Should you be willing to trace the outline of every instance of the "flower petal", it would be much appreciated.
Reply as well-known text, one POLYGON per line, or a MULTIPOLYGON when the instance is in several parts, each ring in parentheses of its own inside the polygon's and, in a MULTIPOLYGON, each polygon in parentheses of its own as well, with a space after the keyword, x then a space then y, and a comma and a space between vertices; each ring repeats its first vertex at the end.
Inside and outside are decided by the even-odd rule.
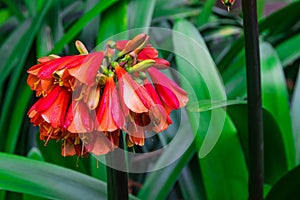
POLYGON ((158 52, 154 47, 150 46, 151 47, 146 47, 141 51, 139 52, 138 57, 139 60, 154 59, 158 57, 158 52))
POLYGON ((74 77, 82 83, 84 83, 88 85, 91 85, 95 83, 96 79, 96 75, 102 63, 103 57, 104 57, 104 53, 102 52, 94 52, 89 54, 88 54, 86 58, 82 63, 81 65, 73 68, 68 68, 68 73, 69 71, 70 75, 74 77))
POLYGON ((74 133, 81 133, 92 132, 93 130, 93 120, 92 113, 89 113, 89 110, 84 102, 80 101, 77 102, 74 100, 69 108, 64 124, 64 128, 66 128, 69 132, 74 133))
POLYGON ((125 105, 131 110, 136 113, 138 113, 147 112, 148 110, 154 103, 150 96, 147 92, 145 88, 142 86, 137 84, 132 78, 129 73, 128 73, 122 68, 118 66, 114 69, 116 69, 116 73, 118 78, 121 101, 124 101, 125 105))
POLYGON ((113 95, 112 95, 115 88, 113 77, 108 77, 106 81, 105 87, 102 95, 99 107, 96 114, 98 123, 97 128, 98 131, 105 131, 112 132, 118 129, 119 128, 115 121, 113 117, 112 110, 113 107, 118 103, 117 99, 112 99, 113 95))
POLYGON ((148 69, 148 72, 154 84, 155 88, 163 101, 168 106, 172 109, 177 109, 186 105, 188 101, 188 98, 187 93, 174 82, 161 72, 154 68, 152 67, 148 69))
POLYGON ((117 131, 110 133, 106 133, 108 134, 107 136, 102 132, 95 132, 95 141, 93 149, 91 152, 96 155, 98 156, 99 155, 106 154, 114 149, 118 147, 119 143, 119 135, 120 133, 118 129, 117 131))

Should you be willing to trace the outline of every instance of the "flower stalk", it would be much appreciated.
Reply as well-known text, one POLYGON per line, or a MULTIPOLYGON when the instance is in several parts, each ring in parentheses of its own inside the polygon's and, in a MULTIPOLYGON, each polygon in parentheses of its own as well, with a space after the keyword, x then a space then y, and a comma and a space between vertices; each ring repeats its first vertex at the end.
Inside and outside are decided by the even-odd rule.
MULTIPOLYGON (((121 199, 123 200, 127 200, 129 199, 128 192, 128 176, 127 172, 117 170, 109 166, 122 165, 123 165, 122 169, 125 169, 126 162, 124 153, 122 156, 114 156, 114 152, 109 152, 111 153, 106 154, 106 159, 107 167, 106 166, 107 173, 107 199, 110 200, 117 200, 121 199)), ((122 135, 121 135, 119 143, 119 148, 124 148, 124 143, 122 135)))
POLYGON ((249 200, 256 200, 263 199, 264 170, 263 169, 264 160, 263 139, 263 127, 262 108, 261 85, 260 65, 258 33, 257 12, 256 0, 243 0, 242 5, 244 26, 245 42, 246 65, 247 81, 248 105, 248 137, 249 159, 249 200))

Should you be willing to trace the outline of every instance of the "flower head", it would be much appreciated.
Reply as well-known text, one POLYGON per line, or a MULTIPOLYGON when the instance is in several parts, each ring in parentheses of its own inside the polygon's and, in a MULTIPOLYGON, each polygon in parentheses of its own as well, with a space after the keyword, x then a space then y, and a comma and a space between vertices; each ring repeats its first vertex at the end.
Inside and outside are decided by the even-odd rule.
POLYGON ((150 37, 145 34, 141 34, 127 41, 108 42, 104 51, 89 53, 81 42, 75 41, 80 54, 62 57, 50 55, 39 59, 39 63, 29 69, 27 83, 40 99, 32 106, 28 113, 29 118, 33 124, 40 127, 40 139, 46 141, 45 146, 50 139, 62 142, 61 151, 62 156, 70 156, 74 155, 85 156, 91 153, 97 155, 106 154, 118 147, 121 132, 126 133, 127 146, 144 145, 147 133, 152 132, 158 133, 166 130, 172 122, 170 115, 171 111, 185 106, 188 101, 187 93, 159 70, 170 67, 169 61, 158 58, 158 52, 149 42, 150 37))

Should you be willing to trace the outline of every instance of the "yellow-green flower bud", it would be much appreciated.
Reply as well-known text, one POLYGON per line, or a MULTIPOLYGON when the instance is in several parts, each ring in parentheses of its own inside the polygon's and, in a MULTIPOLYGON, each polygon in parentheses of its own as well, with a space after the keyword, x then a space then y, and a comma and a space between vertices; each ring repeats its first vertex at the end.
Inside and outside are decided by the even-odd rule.
POLYGON ((138 63, 133 66, 126 69, 129 73, 141 71, 143 71, 147 69, 155 64, 155 60, 149 59, 145 60, 144 60, 138 63))

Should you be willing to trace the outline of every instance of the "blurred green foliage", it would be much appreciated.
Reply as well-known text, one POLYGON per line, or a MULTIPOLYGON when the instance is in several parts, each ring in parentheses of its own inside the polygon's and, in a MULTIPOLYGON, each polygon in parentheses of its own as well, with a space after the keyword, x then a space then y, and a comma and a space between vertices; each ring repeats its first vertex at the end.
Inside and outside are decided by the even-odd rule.
MULTIPOLYGON (((239 1, 230 13, 215 0, 202 1, 190 0, 101 0, 61 0, 1 0, 0 5, 0 149, 0 200, 11 199, 42 199, 46 198, 65 199, 106 199, 106 167, 92 157, 83 159, 60 157, 60 144, 50 141, 46 148, 37 137, 38 129, 30 124, 26 114, 31 105, 36 100, 33 93, 26 84, 27 69, 37 63, 37 58, 53 53, 61 55, 69 55, 75 52, 74 43, 77 39, 84 41, 89 51, 109 37, 124 31, 136 28, 155 27, 165 28, 179 32, 192 39, 194 42, 179 40, 167 40, 176 49, 187 53, 185 60, 171 52, 159 52, 172 63, 172 67, 191 81, 192 90, 196 92, 197 100, 201 109, 203 100, 223 100, 223 107, 231 100, 241 100, 239 105, 228 105, 225 115, 223 108, 216 108, 212 105, 207 111, 195 112, 190 109, 183 109, 185 119, 191 127, 196 137, 190 147, 182 150, 179 141, 174 141, 184 154, 170 166, 151 173, 130 174, 130 181, 141 183, 141 187, 133 187, 133 192, 130 198, 151 199, 247 199, 248 161, 247 134, 247 107, 242 102, 247 99, 242 17, 239 1), (215 121, 211 121, 212 109, 221 113, 215 118, 225 116, 225 122, 219 139, 208 154, 203 157, 202 146, 210 125, 214 126, 215 121), (212 99, 207 88, 213 88, 217 93, 217 99, 212 99), (196 119, 201 115, 200 122, 196 119)), ((300 136, 300 110, 299 99, 300 93, 298 75, 300 59, 300 1, 281 2, 281 8, 266 16, 264 12, 271 8, 271 1, 258 1, 259 27, 261 46, 260 51, 262 70, 263 111, 265 150, 265 196, 269 199, 281 199, 300 198, 300 192, 296 189, 300 182, 299 178, 300 148, 299 140, 300 136)), ((169 142, 175 136, 167 132, 157 136, 157 141, 148 146, 136 149, 137 153, 157 148, 169 142)), ((177 158, 177 152, 165 151, 161 158, 177 158)), ((171 115, 175 124, 180 118, 177 113, 171 115)))

